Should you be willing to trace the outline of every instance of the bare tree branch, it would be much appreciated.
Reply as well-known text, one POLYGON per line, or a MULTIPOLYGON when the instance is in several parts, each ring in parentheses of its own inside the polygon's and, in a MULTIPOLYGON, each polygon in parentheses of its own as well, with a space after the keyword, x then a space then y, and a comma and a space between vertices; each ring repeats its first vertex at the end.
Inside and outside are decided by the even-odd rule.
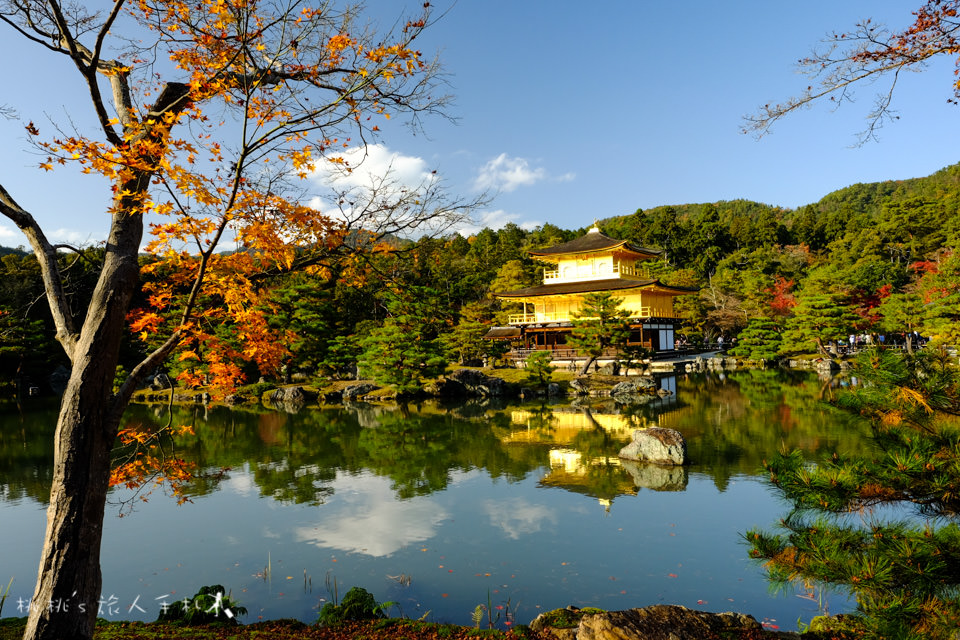
POLYGON ((48 240, 33 216, 17 204, 4 187, 0 184, 0 212, 20 228, 32 247, 40 268, 50 308, 57 331, 56 337, 63 347, 68 357, 73 361, 76 342, 78 335, 64 290, 61 276, 57 261, 56 248, 48 240))
MULTIPOLYGON (((859 135, 859 144, 876 139, 879 130, 886 123, 899 117, 892 107, 895 91, 902 71, 922 71, 930 60, 942 56, 958 56, 960 45, 957 36, 960 24, 956 16, 960 6, 959 0, 930 0, 914 13, 914 24, 899 32, 892 32, 868 19, 856 24, 852 32, 831 35, 812 55, 799 61, 800 71, 814 80, 802 93, 783 102, 764 104, 756 113, 745 116, 742 131, 761 137, 769 133, 775 123, 790 113, 825 100, 837 106, 853 101, 855 89, 882 80, 887 81, 876 94, 873 105, 866 115, 867 126, 859 135)), ((960 84, 955 82, 953 88, 955 97, 960 96, 960 84)))

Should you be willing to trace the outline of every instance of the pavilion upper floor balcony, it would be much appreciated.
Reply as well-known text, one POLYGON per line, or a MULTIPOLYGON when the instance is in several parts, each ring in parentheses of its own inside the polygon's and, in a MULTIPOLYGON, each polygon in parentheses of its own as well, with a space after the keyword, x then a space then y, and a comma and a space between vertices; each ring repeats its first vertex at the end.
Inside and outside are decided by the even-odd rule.
POLYGON ((557 269, 544 271, 544 284, 553 284, 561 282, 570 282, 614 278, 638 278, 643 279, 650 278, 649 271, 645 268, 639 268, 632 265, 619 262, 612 263, 606 262, 601 262, 596 264, 576 266, 572 265, 562 265, 557 269))

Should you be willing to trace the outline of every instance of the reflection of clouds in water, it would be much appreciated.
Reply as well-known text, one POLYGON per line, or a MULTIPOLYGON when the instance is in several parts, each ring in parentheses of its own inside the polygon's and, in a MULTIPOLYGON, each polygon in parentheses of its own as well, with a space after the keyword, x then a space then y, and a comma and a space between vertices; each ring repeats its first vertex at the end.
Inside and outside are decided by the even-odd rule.
POLYGON ((246 497, 257 495, 259 492, 248 464, 246 462, 242 468, 233 473, 229 473, 220 481, 220 486, 239 495, 246 497))
POLYGON ((517 539, 522 535, 532 534, 540 531, 544 522, 555 526, 558 517, 548 507, 541 505, 535 505, 522 498, 514 498, 506 500, 488 500, 484 502, 484 510, 489 517, 492 525, 501 529, 512 539, 517 539))
POLYGON ((322 518, 317 526, 304 526, 293 529, 296 541, 349 552, 357 552, 376 557, 389 556, 406 545, 427 540, 434 536, 437 525, 449 514, 428 498, 416 498, 400 502, 395 498, 388 479, 373 477, 353 477, 348 479, 349 486, 334 486, 336 501, 324 506, 319 512, 322 518))

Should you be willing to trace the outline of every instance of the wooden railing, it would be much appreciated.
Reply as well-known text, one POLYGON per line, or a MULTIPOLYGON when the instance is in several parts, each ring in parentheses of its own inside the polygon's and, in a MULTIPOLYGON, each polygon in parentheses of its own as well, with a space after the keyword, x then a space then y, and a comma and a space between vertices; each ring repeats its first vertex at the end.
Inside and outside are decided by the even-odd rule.
POLYGON ((617 263, 612 266, 612 271, 602 271, 592 268, 590 273, 584 274, 578 273, 562 275, 559 269, 544 272, 544 284, 560 281, 566 282, 580 280, 588 280, 597 279, 601 277, 618 277, 627 276, 649 278, 649 271, 644 268, 637 268, 625 264, 617 263))
MULTIPOLYGON (((508 324, 525 324, 559 322, 572 322, 574 318, 568 313, 526 313, 524 314, 513 314, 508 316, 508 324)), ((627 309, 631 318, 647 318, 654 317, 673 318, 680 317, 672 310, 655 309, 650 306, 643 306, 627 309)))
MULTIPOLYGON (((524 361, 532 352, 543 351, 550 353, 553 360, 584 360, 587 356, 581 354, 575 349, 564 347, 556 348, 524 348, 511 350, 505 357, 513 361, 524 361)), ((708 353, 716 349, 710 345, 702 347, 697 347, 690 345, 685 345, 675 349, 658 351, 650 355, 650 360, 657 360, 688 357, 692 357, 701 353, 708 353)), ((617 358, 618 352, 614 349, 606 349, 599 358, 604 360, 617 358)), ((649 341, 641 345, 649 349, 653 346, 649 341)))

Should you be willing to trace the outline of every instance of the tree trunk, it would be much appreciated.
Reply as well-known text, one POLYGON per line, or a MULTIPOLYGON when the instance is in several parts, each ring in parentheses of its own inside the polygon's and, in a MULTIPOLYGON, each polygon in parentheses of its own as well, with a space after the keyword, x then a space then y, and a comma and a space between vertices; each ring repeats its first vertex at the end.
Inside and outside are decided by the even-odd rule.
POLYGON ((108 419, 109 403, 102 375, 75 368, 65 392, 58 420, 55 447, 55 468, 47 517, 47 525, 36 589, 32 599, 25 639, 45 639, 92 638, 101 591, 100 550, 105 503, 110 471, 110 455, 117 429, 108 419))
POLYGON ((73 348, 71 375, 62 399, 55 439, 54 470, 46 531, 36 587, 24 636, 24 640, 92 639, 101 593, 100 554, 105 504, 111 469, 111 455, 123 410, 122 404, 114 401, 112 389, 129 305, 138 282, 137 253, 142 232, 142 222, 139 216, 117 215, 107 245, 105 260, 78 339, 73 348))
POLYGON ((831 355, 825 347, 820 337, 815 338, 815 343, 819 354, 824 357, 831 358, 831 355))
POLYGON ((906 351, 908 355, 914 355, 914 351, 912 341, 912 333, 905 333, 905 345, 906 351))
POLYGON ((587 375, 590 367, 596 360, 598 356, 590 356, 587 360, 577 376, 582 376, 587 375))

